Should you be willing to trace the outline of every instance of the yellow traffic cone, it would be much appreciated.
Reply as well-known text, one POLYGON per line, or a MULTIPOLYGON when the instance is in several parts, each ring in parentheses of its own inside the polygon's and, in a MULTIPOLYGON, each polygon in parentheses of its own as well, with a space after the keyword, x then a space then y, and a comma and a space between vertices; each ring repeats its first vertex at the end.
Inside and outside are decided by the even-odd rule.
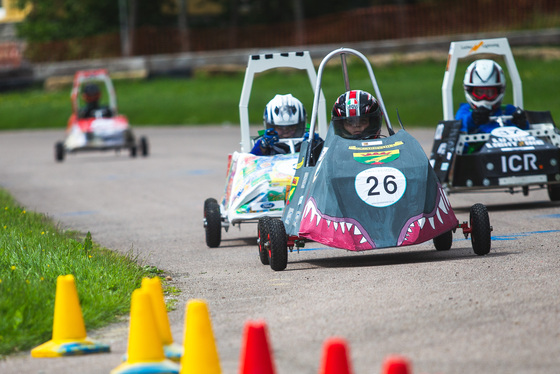
POLYGON ((188 302, 186 307, 185 328, 183 345, 184 349, 183 355, 181 359, 181 374, 220 374, 221 372, 218 353, 213 334, 210 317, 206 303, 202 300, 193 299, 188 302))
POLYGON ((162 344, 159 332, 156 323, 151 300, 149 293, 144 289, 140 288, 133 291, 131 301, 130 322, 127 355, 127 360, 111 371, 111 374, 152 373, 156 373, 161 374, 166 373, 175 374, 179 373, 179 365, 165 358, 162 344))
POLYGON ((110 346, 92 340, 87 337, 85 326, 73 275, 69 274, 64 276, 62 275, 57 278, 57 285, 55 299, 52 339, 41 345, 31 350, 31 356, 39 358, 50 357, 56 357, 85 354, 93 353, 106 352, 110 352, 110 346))
POLYGON ((142 288, 146 290, 149 294, 151 299, 157 325, 161 338, 163 346, 165 357, 179 363, 183 352, 183 348, 180 344, 174 343, 170 327, 168 316, 166 309, 160 277, 155 277, 153 278, 143 278, 142 283, 142 288))

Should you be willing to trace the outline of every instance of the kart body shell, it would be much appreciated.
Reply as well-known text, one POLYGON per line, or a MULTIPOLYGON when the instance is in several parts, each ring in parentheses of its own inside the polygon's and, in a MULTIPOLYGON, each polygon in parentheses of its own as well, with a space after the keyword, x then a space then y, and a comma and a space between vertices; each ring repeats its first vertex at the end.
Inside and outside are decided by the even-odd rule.
POLYGON ((470 134, 460 133, 461 125, 460 121, 454 119, 452 88, 458 60, 464 58, 482 54, 500 56, 504 58, 511 81, 513 96, 513 103, 516 107, 523 108, 522 84, 507 38, 499 38, 456 42, 451 43, 442 89, 442 96, 444 120, 437 125, 430 157, 430 161, 446 191, 450 193, 492 189, 506 191, 512 193, 521 191, 526 196, 530 189, 547 188, 551 200, 560 200, 560 132, 556 126, 549 111, 533 111, 525 110, 530 129, 522 130, 516 127, 503 125, 510 116, 492 117, 500 126, 487 134, 470 134))
POLYGON ((355 251, 419 244, 454 229, 458 222, 447 198, 420 144, 406 130, 400 130, 396 134, 383 138, 367 140, 355 140, 345 139, 329 132, 321 155, 316 166, 298 169, 290 194, 294 189, 283 217, 287 234, 315 241, 328 246, 355 251))
POLYGON ((138 148, 143 156, 148 156, 148 146, 146 137, 141 137, 137 143, 127 117, 118 113, 115 93, 113 85, 106 69, 96 69, 76 72, 71 93, 72 113, 67 124, 65 141, 55 143, 55 160, 63 161, 65 154, 84 151, 117 150, 128 149, 132 157, 136 156, 138 148), (94 113, 93 117, 81 118, 79 114, 81 103, 80 94, 82 86, 89 83, 94 83, 101 86, 103 104, 94 113))
MULTIPOLYGON (((378 101, 385 119, 387 135, 372 139, 347 139, 335 134, 333 124, 329 129, 320 155, 315 163, 309 156, 313 141, 311 137, 302 144, 296 171, 281 220, 276 220, 266 217, 259 220, 259 252, 262 264, 269 264, 273 270, 283 270, 287 264, 287 250, 304 246, 306 241, 310 240, 332 247, 353 251, 360 251, 417 244, 433 239, 437 250, 448 250, 451 246, 452 232, 461 227, 463 231, 483 239, 484 247, 475 249, 481 254, 487 254, 490 248, 490 227, 486 210, 477 205, 474 221, 478 227, 473 231, 465 223, 460 226, 444 190, 418 141, 403 129, 395 133, 392 127, 370 63, 364 55, 352 49, 343 48, 330 52, 323 60, 319 68, 316 92, 320 91, 323 68, 330 59, 340 54, 347 91, 349 82, 345 55, 357 56, 366 66, 378 101)), ((314 132, 317 106, 314 102, 310 132, 314 132)))
MULTIPOLYGON (((241 135, 240 150, 229 155, 226 180, 223 196, 220 202, 212 198, 207 199, 204 205, 204 217, 203 221, 206 234, 206 242, 209 247, 218 247, 221 241, 221 228, 228 230, 230 225, 239 225, 243 223, 256 223, 260 217, 281 217, 285 202, 286 191, 292 181, 298 157, 295 146, 302 142, 302 138, 280 139, 280 142, 285 143, 289 148, 291 152, 270 156, 257 156, 250 153, 256 137, 251 137, 250 130, 248 106, 255 74, 278 68, 291 68, 305 71, 309 79, 311 91, 315 88, 316 80, 316 71, 308 51, 301 52, 272 53, 253 55, 249 56, 248 62, 239 104, 241 135)), ((319 92, 321 109, 320 121, 320 132, 326 133, 327 127, 324 94, 319 92)))

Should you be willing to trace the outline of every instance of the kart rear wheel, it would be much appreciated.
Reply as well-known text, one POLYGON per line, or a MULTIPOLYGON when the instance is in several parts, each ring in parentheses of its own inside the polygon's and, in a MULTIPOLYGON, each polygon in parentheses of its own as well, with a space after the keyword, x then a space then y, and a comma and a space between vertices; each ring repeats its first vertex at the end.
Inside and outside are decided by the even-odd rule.
POLYGON ((205 201, 204 206, 204 212, 206 243, 208 247, 213 248, 218 247, 221 242, 221 216, 220 207, 216 200, 212 198, 210 198, 205 201))
POLYGON ((268 226, 271 218, 266 216, 259 219, 258 224, 258 247, 260 260, 263 265, 269 265, 268 251, 267 247, 269 246, 268 241, 268 226))
POLYGON ((451 230, 449 231, 444 233, 432 239, 435 247, 437 251, 447 251, 451 249, 453 238, 453 231, 451 230))
POLYGON ((57 142, 55 145, 55 160, 59 162, 61 162, 64 160, 65 152, 64 147, 62 142, 57 142))
POLYGON ((147 138, 143 136, 142 138, 141 136, 139 143, 141 155, 144 157, 147 157, 149 153, 149 149, 148 142, 147 138))
POLYGON ((559 201, 560 199, 560 184, 549 184, 547 185, 548 195, 551 201, 559 201))
POLYGON ((473 250, 476 255, 485 255, 489 253, 491 248, 491 233, 492 229, 490 223, 487 209, 485 205, 478 203, 472 206, 470 210, 471 239, 473 250))
POLYGON ((217 204, 217 200, 213 198, 209 198, 205 200, 204 205, 204 210, 206 211, 208 204, 212 204, 213 203, 217 204))
POLYGON ((269 243, 268 252, 268 258, 271 268, 276 271, 283 271, 287 266, 288 249, 287 248, 287 237, 284 224, 281 220, 275 219, 270 219, 267 226, 268 228, 268 239, 269 243))
POLYGON ((129 150, 130 152, 130 157, 135 158, 137 155, 137 147, 135 144, 131 146, 129 150))

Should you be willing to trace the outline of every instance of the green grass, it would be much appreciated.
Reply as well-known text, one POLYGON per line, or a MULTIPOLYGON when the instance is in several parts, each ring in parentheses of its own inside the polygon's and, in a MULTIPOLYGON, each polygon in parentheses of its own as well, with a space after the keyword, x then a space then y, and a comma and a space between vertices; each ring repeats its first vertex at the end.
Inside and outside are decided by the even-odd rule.
MULTIPOLYGON (((199 72, 192 78, 165 78, 141 80, 118 80, 114 82, 117 93, 120 112, 127 115, 132 125, 187 125, 239 123, 239 100, 245 72, 212 75, 199 72)), ((445 60, 426 60, 412 63, 398 62, 373 67, 392 124, 397 127, 397 108, 405 126, 434 126, 442 117, 441 87, 445 65, 445 60)), ((0 129, 65 128, 71 110, 70 87, 56 91, 46 92, 41 87, 19 92, 0 93, 0 129)), ((550 110, 554 116, 560 115, 557 108, 558 87, 560 87, 560 61, 537 58, 517 57, 516 62, 523 84, 525 110, 550 110)), ((307 110, 310 119, 313 99, 307 77, 302 71, 274 71, 257 75, 253 85, 253 93, 249 106, 251 123, 261 123, 264 106, 277 93, 291 93, 302 101, 307 110)), ((325 70, 323 85, 328 111, 337 97, 345 91, 340 66, 328 66, 325 70)), ((365 67, 350 63, 350 86, 373 92, 365 67)), ((467 62, 461 62, 458 66, 454 89, 455 107, 465 100, 461 85, 467 62)), ((512 90, 508 89, 503 103, 512 102, 512 90)))
POLYGON ((71 274, 74 276, 84 319, 87 329, 97 328, 116 320, 117 316, 125 314, 129 311, 131 292, 140 286, 142 278, 156 275, 160 272, 154 268, 140 266, 133 255, 123 256, 98 246, 93 242, 90 234, 80 236, 76 233, 60 231, 52 221, 43 215, 27 211, 16 203, 6 191, 0 190, 0 356, 32 348, 51 339, 53 323, 56 282, 59 275, 71 274))

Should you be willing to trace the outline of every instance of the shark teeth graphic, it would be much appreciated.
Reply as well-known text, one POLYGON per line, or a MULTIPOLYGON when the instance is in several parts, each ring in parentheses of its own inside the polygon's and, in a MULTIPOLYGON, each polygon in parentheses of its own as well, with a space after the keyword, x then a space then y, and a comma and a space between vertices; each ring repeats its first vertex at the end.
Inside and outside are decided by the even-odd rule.
POLYGON ((438 193, 434 210, 428 214, 424 214, 411 218, 401 232, 399 239, 398 245, 408 245, 421 243, 425 241, 450 230, 457 226, 457 222, 448 199, 442 187, 438 183, 438 193), (430 224, 425 226, 426 221, 430 224))
POLYGON ((357 251, 365 250, 375 248, 375 245, 369 236, 358 222, 351 218, 345 218, 331 217, 323 214, 317 209, 315 201, 312 198, 307 201, 303 211, 303 217, 300 226, 300 235, 310 239, 330 246, 357 251))

